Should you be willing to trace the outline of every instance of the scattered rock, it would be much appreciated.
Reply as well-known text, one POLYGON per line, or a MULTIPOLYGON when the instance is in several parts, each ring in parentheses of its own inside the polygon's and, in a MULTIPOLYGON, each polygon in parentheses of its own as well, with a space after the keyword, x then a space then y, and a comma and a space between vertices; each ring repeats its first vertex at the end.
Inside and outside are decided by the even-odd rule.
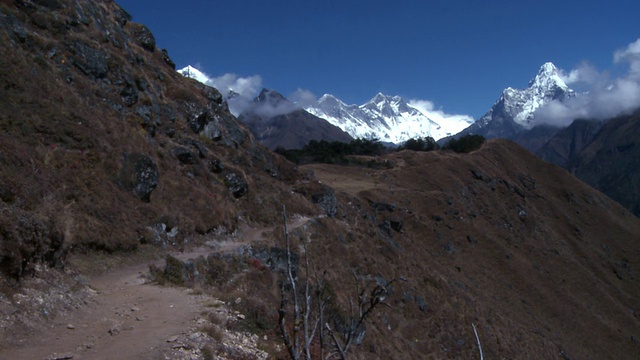
POLYGON ((481 170, 477 169, 476 169, 471 170, 473 177, 478 180, 482 180, 483 182, 488 183, 494 180, 481 170))
POLYGON ((172 149, 172 152, 178 159, 182 164, 193 164, 194 160, 193 155, 190 150, 184 147, 178 146, 177 146, 172 149))
POLYGON ((129 85, 127 85, 121 90, 120 94, 126 106, 131 106, 137 103, 139 99, 138 89, 137 91, 133 86, 129 85))
POLYGON ((424 298, 422 296, 416 295, 415 297, 416 305, 417 303, 419 310, 426 313, 429 309, 430 309, 424 298))
POLYGON ((114 324, 108 329, 108 333, 112 336, 114 336, 118 334, 122 331, 122 327, 121 324, 114 324))
POLYGON ((477 244, 477 240, 474 236, 470 235, 468 235, 467 238, 468 242, 472 244, 477 244))
POLYGON ((193 146, 195 146, 198 151, 198 154, 200 158, 205 158, 208 152, 207 148, 200 142, 195 140, 193 141, 192 142, 193 146))
POLYGON ((524 209, 519 211, 518 216, 521 220, 526 220, 527 216, 527 214, 526 209, 525 211, 524 209))
POLYGON ((73 330, 74 328, 75 330, 75 326, 72 324, 67 324, 67 329, 73 330))
POLYGON ((114 16, 116 20, 120 25, 124 27, 127 23, 127 22, 132 20, 132 16, 125 10, 122 8, 118 6, 117 10, 115 11, 114 16))
POLYGON ((179 340, 179 336, 178 335, 174 335, 172 336, 165 341, 168 343, 173 343, 179 340))
POLYGON ((393 236, 392 230, 399 233, 402 232, 403 224, 403 222, 389 219, 387 219, 382 223, 377 226, 382 230, 383 233, 389 237, 393 236))
POLYGON ((371 205, 374 210, 377 211, 385 211, 392 212, 395 210, 396 206, 391 204, 381 203, 373 202, 371 205))
POLYGON ((225 169, 224 165, 221 161, 217 159, 212 159, 214 160, 210 160, 207 162, 209 170, 214 173, 220 173, 225 169))
POLYGON ((52 355, 44 360, 64 360, 73 359, 75 356, 75 354, 63 354, 61 355, 55 354, 52 355))
POLYGON ((245 179, 240 175, 236 173, 230 173, 225 176, 225 184, 229 189, 235 198, 240 198, 248 193, 248 185, 245 179))

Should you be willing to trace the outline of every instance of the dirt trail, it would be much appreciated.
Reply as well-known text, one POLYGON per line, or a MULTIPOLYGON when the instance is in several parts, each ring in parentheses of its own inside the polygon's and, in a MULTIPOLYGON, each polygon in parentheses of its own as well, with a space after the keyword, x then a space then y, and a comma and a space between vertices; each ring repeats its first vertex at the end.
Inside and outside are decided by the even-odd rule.
POLYGON ((164 351, 171 347, 170 338, 193 326, 205 297, 189 295, 187 289, 157 286, 152 284, 146 284, 143 275, 148 269, 148 264, 138 264, 120 269, 89 280, 89 285, 97 292, 91 301, 87 306, 74 312, 69 317, 56 319, 38 334, 34 334, 25 339, 21 346, 3 351, 2 358, 7 359, 151 359, 158 359, 164 351))
MULTIPOLYGON (((19 345, 1 350, 0 359, 133 359, 164 359, 175 345, 173 341, 177 336, 187 334, 197 328, 197 321, 207 303, 216 300, 204 295, 193 295, 189 289, 173 287, 165 287, 147 283, 145 276, 148 272, 149 263, 144 262, 128 266, 88 279, 88 284, 95 292, 86 306, 70 313, 66 318, 57 318, 48 323, 47 327, 18 340, 19 345)), ((245 227, 241 229, 242 237, 236 240, 216 241, 214 246, 203 246, 188 252, 171 254, 183 260, 216 252, 233 251, 239 247, 264 240, 262 234, 273 229, 265 228, 260 229, 245 227)), ((295 228, 303 225, 310 219, 303 217, 292 218, 289 227, 295 228)), ((163 261, 158 261, 157 265, 161 265, 163 261)))

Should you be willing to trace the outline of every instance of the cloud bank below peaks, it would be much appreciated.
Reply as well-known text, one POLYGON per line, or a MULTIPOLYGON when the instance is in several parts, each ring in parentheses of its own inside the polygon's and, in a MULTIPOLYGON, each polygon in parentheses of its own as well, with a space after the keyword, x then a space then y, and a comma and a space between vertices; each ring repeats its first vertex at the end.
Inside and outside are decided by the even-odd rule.
POLYGON ((408 103, 411 106, 415 108, 432 120, 439 124, 445 123, 449 124, 447 128, 452 130, 456 133, 467 127, 475 121, 471 116, 462 114, 446 114, 441 108, 436 110, 434 103, 428 100, 411 99, 408 103))
POLYGON ((567 73, 561 71, 560 76, 569 85, 577 84, 587 85, 587 91, 575 97, 561 101, 555 100, 548 103, 537 110, 534 115, 534 123, 539 124, 546 124, 563 127, 570 125, 572 121, 579 118, 601 120, 632 112, 640 107, 640 38, 626 47, 615 52, 613 58, 615 64, 625 64, 629 67, 627 73, 623 76, 610 81, 606 73, 600 73, 591 65, 584 63, 567 73))

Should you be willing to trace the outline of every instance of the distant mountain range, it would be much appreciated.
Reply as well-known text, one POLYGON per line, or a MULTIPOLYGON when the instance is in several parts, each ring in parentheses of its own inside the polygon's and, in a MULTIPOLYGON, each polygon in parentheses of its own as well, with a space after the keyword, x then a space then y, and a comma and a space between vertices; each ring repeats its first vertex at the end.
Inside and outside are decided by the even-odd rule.
MULTIPOLYGON (((288 114, 293 111, 307 119, 319 118, 339 128, 353 138, 378 139, 382 142, 389 144, 400 144, 411 138, 430 137, 437 139, 456 134, 470 125, 473 121, 469 118, 461 116, 435 120, 431 118, 399 96, 390 96, 379 93, 369 101, 361 105, 348 105, 333 95, 325 94, 317 102, 303 106, 294 104, 282 97, 289 104, 280 108, 276 115, 287 115, 290 120, 296 117, 288 114), (298 110, 303 110, 314 117, 302 114, 298 110)), ((246 99, 236 99, 237 94, 228 94, 231 111, 237 110, 236 115, 246 120, 250 116, 246 111, 256 107, 246 99)), ((177 71, 185 76, 193 78, 203 83, 210 83, 211 79, 191 65, 177 71)), ((269 140, 271 146, 286 146, 287 144, 275 144, 278 142, 269 140)), ((265 113, 258 116, 266 121, 265 113)), ((266 142, 266 137, 258 136, 266 142)), ((261 134, 268 137, 267 133, 261 134)))
POLYGON ((390 96, 379 93, 369 101, 361 105, 348 105, 332 95, 328 94, 323 95, 315 105, 304 107, 307 111, 337 126, 355 138, 376 138, 388 143, 399 144, 411 138, 424 137, 432 137, 438 139, 455 134, 467 127, 472 123, 458 118, 444 119, 437 122, 426 115, 415 107, 409 104, 402 98, 398 96, 390 96))

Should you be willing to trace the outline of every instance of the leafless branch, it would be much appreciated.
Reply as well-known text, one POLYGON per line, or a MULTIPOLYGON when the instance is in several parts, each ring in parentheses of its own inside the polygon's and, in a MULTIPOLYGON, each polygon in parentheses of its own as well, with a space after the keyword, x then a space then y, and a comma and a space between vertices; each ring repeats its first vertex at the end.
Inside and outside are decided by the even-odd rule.
POLYGON ((474 324, 472 322, 472 326, 474 331, 475 337, 476 337, 478 346, 480 355, 480 360, 483 360, 483 352, 480 340, 478 335, 477 330, 474 324))

